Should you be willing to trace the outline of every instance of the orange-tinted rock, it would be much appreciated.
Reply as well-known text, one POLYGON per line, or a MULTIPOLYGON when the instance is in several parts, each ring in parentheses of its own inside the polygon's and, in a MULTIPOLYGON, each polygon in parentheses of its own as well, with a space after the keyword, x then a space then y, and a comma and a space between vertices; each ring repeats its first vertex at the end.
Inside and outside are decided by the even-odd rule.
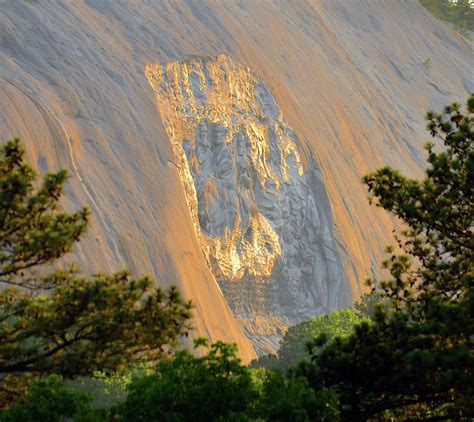
POLYGON ((472 70, 474 62, 472 44, 431 16, 418 2, 308 1, 274 2, 248 1, 219 2, 80 2, 61 3, 0 1, 0 137, 23 136, 32 159, 42 171, 68 167, 71 175, 67 191, 67 209, 88 203, 95 216, 87 237, 76 250, 76 256, 90 271, 119 269, 123 264, 138 274, 150 273, 163 285, 176 284, 196 303, 195 320, 198 333, 238 343, 245 361, 256 354, 225 301, 208 266, 196 234, 169 137, 159 115, 155 95, 144 74, 147 64, 181 61, 192 56, 215 56, 223 53, 253 70, 271 91, 285 119, 298 138, 302 167, 307 168, 312 159, 318 163, 330 202, 344 275, 354 298, 363 290, 363 280, 379 268, 385 246, 391 242, 392 219, 368 204, 365 187, 359 181, 364 174, 387 163, 413 175, 419 175, 423 160, 422 146, 427 139, 423 118, 427 108, 438 108, 453 100, 463 101, 473 86, 472 70), (428 57, 433 65, 429 69, 422 64, 428 57))

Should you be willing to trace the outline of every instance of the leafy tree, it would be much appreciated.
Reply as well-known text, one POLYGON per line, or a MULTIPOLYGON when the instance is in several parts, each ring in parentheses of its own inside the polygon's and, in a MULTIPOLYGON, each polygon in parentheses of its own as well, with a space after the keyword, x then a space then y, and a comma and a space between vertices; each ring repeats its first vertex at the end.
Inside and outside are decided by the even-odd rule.
MULTIPOLYGON (((127 398, 124 403, 116 407, 116 414, 122 421, 148 421, 152 420, 177 421, 247 420, 247 412, 251 404, 257 396, 248 368, 242 365, 236 355, 236 346, 218 342, 211 346, 208 353, 201 357, 196 357, 186 350, 177 352, 172 358, 161 360, 156 369, 156 373, 134 380, 129 386, 127 398)), ((200 339, 196 343, 196 347, 208 345, 205 339, 200 339)))
POLYGON ((132 363, 122 370, 113 372, 107 371, 95 371, 92 376, 76 378, 67 382, 68 387, 77 392, 90 393, 93 398, 93 407, 104 409, 109 409, 113 406, 125 400, 127 396, 127 389, 131 382, 136 378, 151 374, 154 369, 153 363, 143 359, 132 363))
MULTIPOLYGON (((428 113, 428 128, 432 136, 444 142, 442 147, 436 152, 432 143, 427 144, 429 166, 423 181, 408 179, 392 168, 384 168, 365 177, 365 182, 378 205, 393 213, 402 220, 406 227, 397 241, 402 253, 397 254, 390 248, 391 255, 385 263, 391 274, 390 278, 380 283, 386 301, 383 307, 377 307, 374 322, 357 326, 354 334, 347 338, 339 338, 319 351, 313 352, 312 363, 301 370, 314 388, 328 387, 336 389, 340 395, 343 417, 349 420, 364 420, 391 416, 398 420, 407 419, 457 419, 473 417, 474 377, 474 244, 473 229, 474 149, 473 140, 474 118, 474 94, 467 100, 467 113, 462 115, 459 105, 455 103, 445 108, 442 114, 428 113)), ((322 341, 315 341, 314 346, 320 346, 322 341)))
POLYGON ((263 356, 251 362, 251 367, 262 367, 278 369, 284 372, 291 367, 295 367, 301 362, 310 360, 309 350, 307 345, 316 337, 324 333, 330 339, 347 336, 351 334, 355 325, 364 321, 368 321, 368 318, 358 315, 353 309, 346 309, 333 311, 326 315, 321 315, 308 320, 289 328, 280 343, 280 347, 275 355, 271 354, 263 356))
POLYGON ((86 208, 73 213, 60 212, 58 206, 66 176, 66 171, 46 175, 41 185, 36 181, 37 175, 24 158, 24 152, 19 139, 7 142, 0 151, 0 281, 2 289, 0 293, 0 406, 6 406, 20 394, 25 393, 32 380, 53 373, 69 378, 91 374, 98 370, 116 370, 146 356, 151 362, 166 354, 168 350, 187 329, 186 321, 190 315, 190 304, 183 302, 175 287, 166 292, 153 287, 150 278, 133 279, 126 271, 110 275, 100 274, 89 277, 81 276, 76 268, 58 269, 48 273, 45 264, 51 264, 70 250, 73 244, 80 239, 86 229, 89 213, 86 208))
MULTIPOLYGON (((260 368, 255 370, 242 365, 236 354, 236 346, 217 342, 201 357, 196 357, 186 350, 179 352, 171 358, 160 361, 154 373, 133 380, 129 386, 126 400, 112 409, 113 417, 121 421, 148 421, 153 420, 170 421, 310 421, 308 420, 333 421, 338 420, 338 398, 336 393, 327 389, 315 391, 309 387, 306 379, 294 376, 285 377, 277 372, 260 368)), ((207 340, 199 339, 196 346, 207 346, 207 340)))
POLYGON ((261 369, 255 369, 252 371, 260 376, 260 383, 257 388, 259 395, 257 400, 251 413, 257 420, 274 421, 308 421, 313 420, 334 422, 339 420, 339 402, 337 394, 333 390, 325 389, 315 391, 308 387, 307 381, 302 377, 290 375, 285 376, 278 372, 273 370, 261 369))
POLYGON ((77 422, 95 422, 104 421, 107 412, 99 410, 94 410, 91 405, 92 399, 90 395, 83 393, 77 393, 65 386, 60 377, 53 375, 34 384, 25 399, 20 403, 15 403, 11 408, 4 410, 0 413, 0 419, 4 422, 36 422, 40 421, 57 422, 70 418, 77 422))

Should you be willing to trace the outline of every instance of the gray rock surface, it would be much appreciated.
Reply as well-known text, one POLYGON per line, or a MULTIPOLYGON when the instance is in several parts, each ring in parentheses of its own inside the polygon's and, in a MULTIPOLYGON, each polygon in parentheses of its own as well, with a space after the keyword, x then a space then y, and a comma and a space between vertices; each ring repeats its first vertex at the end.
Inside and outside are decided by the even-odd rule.
MULTIPOLYGON (((387 163, 413 175, 420 175, 427 135, 423 118, 427 108, 438 108, 453 100, 464 102, 468 92, 474 90, 472 72, 474 65, 472 44, 430 15, 417 1, 271 1, 249 0, 244 1, 76 0, 0 0, 0 138, 21 136, 27 144, 30 158, 39 168, 51 171, 63 166, 71 170, 65 207, 73 209, 87 202, 93 213, 93 225, 74 256, 90 271, 109 271, 125 266, 139 274, 149 273, 162 285, 177 284, 183 293, 194 301, 196 334, 237 342, 245 361, 256 355, 229 307, 206 260, 190 208, 173 145, 145 71, 148 64, 174 62, 223 54, 251 69, 263 83, 256 88, 264 102, 258 105, 269 120, 277 120, 278 107, 292 133, 305 175, 292 178, 300 193, 309 186, 320 220, 320 233, 327 223, 335 240, 347 289, 354 298, 363 290, 363 280, 379 268, 385 245, 392 243, 392 230, 398 226, 390 217, 368 204, 366 188, 359 182, 364 174, 387 163), (328 193, 328 206, 320 201, 328 193), (429 57, 431 68, 423 65, 429 57), (276 99, 272 104, 266 91, 276 99)), ((220 199, 205 204, 213 207, 200 213, 221 216, 204 223, 212 236, 232 225, 232 213, 222 214, 220 199)), ((243 322, 274 341, 274 325, 256 313, 243 322)), ((263 189, 255 201, 268 222, 276 204, 267 208, 263 189)), ((329 265, 329 253, 321 242, 318 248, 327 255, 313 254, 317 267, 329 265)), ((183 148, 193 154, 195 138, 189 136, 183 148)), ((231 196, 223 203, 245 216, 250 214, 233 205, 231 196)), ((255 299, 251 288, 240 306, 255 299)), ((295 199, 299 210, 316 209, 295 199)), ((231 171, 246 171, 243 157, 239 168, 235 163, 231 171)), ((264 295, 273 301, 277 291, 266 290, 264 295)), ((207 101, 204 92, 198 93, 198 103, 207 101)), ((284 247, 283 235, 273 229, 284 247)), ((243 187, 236 194, 245 198, 243 187)), ((237 144, 231 147, 237 157, 237 144)))

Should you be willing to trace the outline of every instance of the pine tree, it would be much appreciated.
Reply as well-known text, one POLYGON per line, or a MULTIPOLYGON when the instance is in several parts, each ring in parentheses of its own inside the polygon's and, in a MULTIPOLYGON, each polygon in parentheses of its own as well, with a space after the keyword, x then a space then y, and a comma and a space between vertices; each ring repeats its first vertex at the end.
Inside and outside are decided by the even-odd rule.
POLYGON ((90 214, 86 208, 73 213, 60 212, 59 202, 66 179, 66 171, 46 175, 41 183, 37 183, 37 174, 25 160, 25 152, 19 140, 15 139, 6 143, 0 151, 0 406, 5 406, 27 390, 33 380, 53 373, 68 378, 91 374, 96 370, 116 370, 144 356, 152 361, 166 354, 168 348, 176 343, 179 336, 187 331, 187 320, 190 316, 190 304, 183 301, 174 287, 165 292, 154 286, 150 278, 133 279, 126 271, 112 274, 98 274, 90 277, 82 276, 76 266, 48 272, 47 268, 70 250, 85 232, 90 214))
POLYGON ((468 98, 466 115, 461 113, 459 104, 455 103, 445 108, 442 114, 427 113, 428 128, 432 136, 444 143, 437 150, 432 142, 428 144, 428 167, 423 181, 406 178, 397 171, 387 167, 365 177, 365 182, 378 205, 396 215, 406 228, 397 238, 400 254, 389 248, 391 254, 385 264, 391 275, 389 279, 379 283, 384 301, 383 307, 377 306, 373 322, 359 325, 352 336, 330 343, 320 352, 313 352, 313 363, 306 366, 303 371, 315 388, 327 387, 336 389, 340 395, 343 415, 350 420, 391 417, 398 419, 460 419, 474 416, 472 400, 474 396, 474 239, 473 235, 474 205, 473 191, 474 187, 474 94, 468 98))

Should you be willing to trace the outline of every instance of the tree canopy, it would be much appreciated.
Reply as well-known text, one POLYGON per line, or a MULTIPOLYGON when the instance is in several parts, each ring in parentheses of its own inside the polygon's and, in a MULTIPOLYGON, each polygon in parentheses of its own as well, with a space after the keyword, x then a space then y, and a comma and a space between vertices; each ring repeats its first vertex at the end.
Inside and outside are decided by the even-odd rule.
POLYGON ((325 389, 317 392, 308 387, 307 381, 301 377, 286 377, 276 372, 263 369, 254 370, 242 365, 236 354, 236 346, 218 342, 209 346, 206 340, 200 339, 195 345, 209 347, 208 351, 201 357, 194 356, 186 350, 178 352, 171 358, 160 361, 154 373, 134 380, 129 386, 126 400, 115 407, 112 412, 118 420, 129 421, 148 421, 152 420, 175 421, 306 421, 312 420, 333 421, 338 419, 338 400, 335 392, 325 389))
POLYGON ((367 317, 361 316, 351 309, 334 310, 326 315, 321 315, 310 319, 290 327, 280 342, 280 346, 276 354, 271 354, 265 355, 251 362, 251 367, 262 367, 276 369, 283 371, 287 371, 290 367, 295 367, 301 362, 310 360, 310 355, 308 345, 314 338, 323 334, 330 340, 339 337, 349 336, 353 331, 355 325, 364 321, 368 321, 367 317))
POLYGON ((19 402, 15 403, 8 409, 0 411, 0 420, 3 422, 37 422, 41 421, 56 422, 64 421, 66 417, 77 422, 98 422, 106 420, 107 414, 106 410, 98 409, 93 408, 91 395, 86 393, 79 393, 67 387, 64 383, 61 378, 56 375, 52 375, 44 379, 41 379, 32 386, 25 399, 19 402))

